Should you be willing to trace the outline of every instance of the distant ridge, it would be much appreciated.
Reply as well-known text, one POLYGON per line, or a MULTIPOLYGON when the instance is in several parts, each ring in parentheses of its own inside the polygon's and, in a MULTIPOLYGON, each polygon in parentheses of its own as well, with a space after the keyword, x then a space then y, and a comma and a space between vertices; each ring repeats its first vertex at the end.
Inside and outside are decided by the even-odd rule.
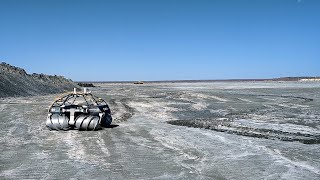
POLYGON ((0 97, 20 96, 41 95, 52 93, 56 93, 63 92, 67 90, 71 91, 74 87, 78 87, 71 79, 67 79, 62 76, 39 74, 34 73, 32 74, 27 74, 25 70, 21 68, 13 66, 9 64, 2 62, 0 65, 0 97))
MULTIPOLYGON (((141 82, 148 83, 187 83, 206 82, 264 82, 271 81, 275 82, 280 81, 293 81, 291 82, 298 81, 302 81, 311 80, 320 81, 320 76, 318 77, 311 77, 305 76, 307 77, 285 77, 266 79, 226 79, 208 80, 170 80, 152 81, 143 81, 141 82)), ((136 81, 76 81, 79 83, 134 83, 138 81, 136 81)))

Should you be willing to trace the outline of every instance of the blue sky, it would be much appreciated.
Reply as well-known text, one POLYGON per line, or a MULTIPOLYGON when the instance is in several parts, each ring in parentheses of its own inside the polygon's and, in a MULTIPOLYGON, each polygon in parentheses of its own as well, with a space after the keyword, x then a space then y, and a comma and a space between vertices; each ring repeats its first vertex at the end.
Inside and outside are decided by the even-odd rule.
POLYGON ((29 72, 63 75, 74 80, 116 81, 121 80, 166 80, 189 79, 266 78, 292 76, 320 76, 320 0, 314 0, 89 0, 85 1, 79 0, 0 0, 0 60, 24 68, 29 72))

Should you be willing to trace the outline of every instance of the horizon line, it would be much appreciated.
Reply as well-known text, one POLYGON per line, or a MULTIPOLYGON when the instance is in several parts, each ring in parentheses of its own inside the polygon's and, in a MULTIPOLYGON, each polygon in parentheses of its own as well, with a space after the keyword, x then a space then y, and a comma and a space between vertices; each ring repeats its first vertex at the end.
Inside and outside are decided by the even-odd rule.
POLYGON ((142 82, 147 82, 151 83, 160 82, 230 82, 249 81, 297 81, 303 79, 320 79, 320 76, 289 76, 287 77, 267 78, 242 78, 222 79, 188 79, 182 80, 184 79, 166 80, 119 80, 111 81, 113 80, 103 81, 105 80, 99 81, 93 81, 95 80, 89 81, 76 80, 73 82, 82 83, 123 83, 142 82))

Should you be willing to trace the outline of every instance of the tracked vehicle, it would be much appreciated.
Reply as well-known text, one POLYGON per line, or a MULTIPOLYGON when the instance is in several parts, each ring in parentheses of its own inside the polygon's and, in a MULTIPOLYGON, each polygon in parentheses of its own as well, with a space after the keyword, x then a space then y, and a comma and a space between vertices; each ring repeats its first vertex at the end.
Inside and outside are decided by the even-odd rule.
POLYGON ((50 130, 67 130, 74 129, 87 131, 98 130, 102 128, 110 125, 112 121, 111 111, 108 105, 104 100, 93 95, 84 88, 84 92, 78 92, 74 88, 74 92, 65 95, 55 100, 48 110, 48 115, 46 125, 50 130))

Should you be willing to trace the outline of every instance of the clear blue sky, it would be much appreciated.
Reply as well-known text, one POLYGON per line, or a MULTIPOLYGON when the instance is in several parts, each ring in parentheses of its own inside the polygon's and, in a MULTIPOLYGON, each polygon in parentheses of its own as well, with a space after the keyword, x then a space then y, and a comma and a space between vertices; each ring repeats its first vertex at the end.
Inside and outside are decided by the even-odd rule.
POLYGON ((102 81, 133 80, 210 79, 247 78, 267 78, 287 76, 320 76, 320 0, 314 0, 85 0, 0 0, 0 60, 24 68, 30 73, 42 73, 63 75, 74 80, 97 80, 102 81))

